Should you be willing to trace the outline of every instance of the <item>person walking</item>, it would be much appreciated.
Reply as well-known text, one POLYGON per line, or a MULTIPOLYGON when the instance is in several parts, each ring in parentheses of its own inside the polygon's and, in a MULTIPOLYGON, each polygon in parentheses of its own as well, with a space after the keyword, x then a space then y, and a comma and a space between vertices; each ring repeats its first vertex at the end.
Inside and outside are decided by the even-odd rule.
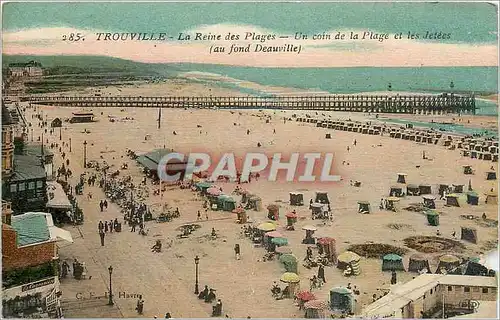
POLYGON ((240 246, 239 244, 235 244, 235 247, 234 248, 236 260, 240 260, 240 246))
POLYGON ((322 280, 323 283, 326 283, 325 275, 324 271, 324 267, 321 263, 318 269, 318 273, 317 278, 322 280))
POLYGON ((101 231, 100 229, 99 233, 101 242, 101 246, 104 246, 104 242, 105 234, 102 229, 101 231))

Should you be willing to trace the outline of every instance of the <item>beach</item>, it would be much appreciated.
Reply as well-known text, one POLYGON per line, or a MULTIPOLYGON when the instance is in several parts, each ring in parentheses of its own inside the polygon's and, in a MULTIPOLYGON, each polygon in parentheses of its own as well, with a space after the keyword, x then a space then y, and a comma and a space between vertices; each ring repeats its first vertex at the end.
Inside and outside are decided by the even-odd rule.
MULTIPOLYGON (((461 227, 477 228, 478 244, 463 242, 465 248, 459 252, 439 251, 428 254, 432 271, 437 267, 437 259, 447 252, 466 258, 479 256, 490 249, 498 238, 497 229, 459 216, 487 214, 488 219, 496 220, 498 206, 484 203, 484 194, 496 188, 496 181, 486 181, 486 173, 496 163, 463 157, 458 150, 449 150, 441 145, 425 144, 382 136, 369 135, 319 128, 309 123, 296 122, 293 118, 307 114, 312 117, 329 119, 376 120, 374 114, 332 112, 252 110, 162 109, 161 130, 157 124, 158 110, 133 108, 96 108, 86 110, 94 113, 96 122, 75 124, 63 122, 62 141, 67 143, 71 137, 72 151, 63 148, 73 173, 72 184, 77 181, 80 173, 95 171, 83 168, 83 142, 87 142, 87 161, 108 162, 111 171, 120 170, 119 177, 130 176, 137 186, 144 176, 137 162, 125 156, 128 149, 140 154, 164 147, 183 153, 204 152, 217 156, 229 152, 240 154, 262 152, 271 155, 277 152, 330 152, 334 154, 333 171, 343 177, 340 182, 293 183, 269 181, 263 178, 241 186, 262 199, 263 211, 247 211, 251 221, 267 221, 267 206, 274 203, 280 206, 277 230, 287 238, 292 252, 299 260, 300 289, 309 290, 309 278, 316 273, 316 268, 308 269, 302 266, 307 246, 301 243, 305 233, 301 228, 306 225, 316 226, 318 235, 335 238, 337 253, 343 253, 350 245, 373 243, 389 244, 398 247, 405 247, 404 239, 413 236, 435 236, 438 230, 443 238, 453 239, 453 231, 460 238, 461 227), (401 199, 398 212, 379 210, 380 199, 388 196, 400 172, 406 173, 407 184, 430 184, 435 195, 439 183, 471 185, 480 196, 479 206, 447 207, 444 200, 436 200, 436 209, 441 213, 439 227, 428 226, 425 214, 402 209, 412 204, 423 202, 421 197, 408 196, 401 199), (308 204, 318 190, 328 193, 333 214, 333 221, 312 220, 308 204), (285 214, 295 209, 299 217, 295 231, 287 231, 285 214), (305 206, 293 207, 289 205, 289 192, 303 192, 305 206), (359 214, 357 201, 370 201, 372 214, 359 214), (462 165, 472 165, 475 175, 464 175, 462 165), (350 181, 361 181, 361 187, 351 186, 350 181), (329 132, 333 139, 324 139, 329 132), (129 169, 120 169, 125 162, 129 169), (421 158, 424 151, 428 159, 421 158)), ((63 302, 75 300, 78 293, 103 295, 108 289, 108 266, 113 265, 113 287, 116 307, 122 317, 137 317, 135 299, 120 297, 119 292, 142 294, 145 301, 144 317, 162 316, 169 311, 174 318, 189 317, 210 317, 211 307, 193 295, 195 276, 194 256, 200 256, 199 275, 201 289, 206 284, 215 289, 224 306, 222 314, 233 318, 284 317, 303 317, 303 311, 298 309, 290 299, 276 301, 269 290, 285 271, 278 261, 262 261, 266 249, 255 248, 250 240, 242 235, 234 213, 221 211, 209 211, 208 216, 197 222, 197 212, 202 209, 202 197, 187 189, 170 186, 160 195, 152 195, 157 186, 147 182, 147 188, 152 192, 143 202, 152 206, 168 205, 179 210, 182 216, 166 223, 147 222, 148 236, 141 236, 126 227, 121 233, 107 234, 105 247, 100 246, 97 225, 100 220, 123 219, 123 214, 114 203, 103 213, 99 212, 99 201, 105 197, 100 188, 85 186, 84 195, 76 197, 85 217, 85 223, 78 227, 64 227, 72 233, 75 243, 59 248, 61 260, 85 260, 91 280, 62 279, 63 302), (188 239, 177 239, 177 228, 188 222, 201 225, 188 239), (165 244, 161 253, 152 253, 150 248, 158 238, 165 244), (236 243, 241 246, 241 260, 235 260, 233 248, 236 243), (210 239, 211 228, 217 229, 217 240, 210 239), (86 196, 89 191, 94 195, 91 200, 86 196)), ((355 285, 361 291, 356 297, 356 315, 372 301, 372 294, 378 295, 390 286, 391 272, 381 272, 382 259, 360 257, 360 276, 346 277, 334 266, 325 268, 326 285, 313 291, 319 300, 329 300, 329 290, 338 286, 355 285)), ((98 91, 103 96, 208 96, 242 95, 237 91, 204 84, 170 80, 163 83, 116 87, 88 88, 82 92, 66 92, 62 95, 89 95, 98 91)), ((492 129, 497 117, 462 116, 459 121, 454 116, 392 115, 382 114, 380 122, 386 117, 416 121, 452 122, 477 128, 492 129)), ((55 118, 68 119, 79 109, 50 106, 37 106, 35 110, 50 122, 55 118)), ((217 182, 224 192, 230 194, 238 184, 234 182, 217 182)), ((398 282, 407 282, 419 274, 398 271, 398 282)), ((44 134, 49 143, 60 143, 58 129, 52 135, 44 134)), ((408 266, 408 258, 417 251, 407 248, 403 265, 408 266)), ((27 108, 26 118, 34 123, 34 108, 27 108)), ((74 308, 74 316, 85 317, 85 310, 74 308)), ((60 155, 56 152, 55 169, 62 164, 60 155)), ((33 124, 35 140, 40 134, 40 128, 33 124)))

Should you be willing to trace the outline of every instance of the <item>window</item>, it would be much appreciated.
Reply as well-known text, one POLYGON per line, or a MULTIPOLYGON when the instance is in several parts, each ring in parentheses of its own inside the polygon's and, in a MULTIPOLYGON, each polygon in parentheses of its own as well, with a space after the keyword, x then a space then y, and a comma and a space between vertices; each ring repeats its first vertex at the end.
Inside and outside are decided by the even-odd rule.
POLYGON ((13 193, 17 192, 17 184, 12 184, 10 187, 10 192, 13 193))
POLYGON ((464 292, 466 293, 470 292, 470 288, 468 287, 464 287, 464 292))
POLYGON ((488 293, 489 289, 488 291, 488 288, 482 288, 482 293, 486 293, 484 294, 488 293))
POLYGON ((37 188, 43 188, 43 181, 40 180, 36 182, 37 186, 37 188))
POLYGON ((35 182, 33 181, 31 182, 29 182, 28 185, 28 189, 30 190, 34 190, 35 188, 35 182))
POLYGON ((491 289, 491 293, 496 293, 497 292, 497 288, 496 287, 492 287, 491 289))
POLYGON ((474 287, 473 290, 473 292, 479 292, 479 288, 478 287, 474 287))
POLYGON ((19 184, 18 190, 20 191, 24 191, 26 187, 24 182, 20 183, 19 184))
POLYGON ((448 291, 452 291, 452 286, 448 286, 447 289, 448 287, 448 291))
POLYGON ((430 292, 431 296, 433 292, 433 289, 431 289, 430 292))

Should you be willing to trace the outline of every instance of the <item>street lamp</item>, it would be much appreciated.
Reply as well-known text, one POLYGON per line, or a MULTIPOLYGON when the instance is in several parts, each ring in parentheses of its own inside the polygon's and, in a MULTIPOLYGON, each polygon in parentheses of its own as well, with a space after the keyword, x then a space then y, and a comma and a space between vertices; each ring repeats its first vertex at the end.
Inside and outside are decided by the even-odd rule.
POLYGON ((112 274, 113 268, 111 265, 108 269, 109 273, 109 300, 108 305, 114 305, 113 299, 112 288, 112 274))
POLYGON ((197 255, 194 260, 195 262, 195 289, 194 293, 197 294, 199 294, 198 274, 198 267, 200 258, 197 255))
POLYGON ((84 163, 84 168, 86 168, 87 161, 86 157, 87 159, 87 141, 85 140, 83 144, 84 146, 84 158, 83 165, 84 163))

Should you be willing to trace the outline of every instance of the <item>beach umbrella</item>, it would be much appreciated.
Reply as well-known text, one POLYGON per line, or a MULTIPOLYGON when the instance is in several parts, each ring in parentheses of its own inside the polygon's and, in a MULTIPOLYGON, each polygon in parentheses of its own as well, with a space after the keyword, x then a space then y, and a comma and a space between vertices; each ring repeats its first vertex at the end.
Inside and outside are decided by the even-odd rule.
POLYGON ((258 229, 262 231, 271 231, 276 230, 276 225, 275 225, 272 223, 268 222, 264 222, 264 223, 259 224, 257 228, 258 229))
POLYGON ((281 254, 290 254, 292 253, 292 249, 289 247, 285 246, 281 246, 277 248, 276 248, 275 252, 281 254))
POLYGON ((296 283, 300 282, 300 278, 299 277, 296 273, 290 272, 286 272, 281 276, 280 281, 287 283, 296 283))
POLYGON ((280 256, 279 261, 283 263, 291 262, 295 262, 295 264, 298 260, 296 256, 292 254, 282 254, 284 255, 280 256))
POLYGON ((272 243, 277 245, 279 246, 283 246, 288 244, 288 240, 286 238, 280 237, 275 237, 277 238, 272 238, 271 241, 272 243))
POLYGON ((295 218, 295 220, 298 216, 296 213, 290 212, 285 215, 287 218, 295 218))
POLYGON ((271 232, 266 232, 266 234, 265 235, 272 238, 284 238, 284 236, 280 233, 277 231, 269 231, 271 232))
POLYGON ((310 300, 304 304, 304 308, 309 309, 324 310, 328 308, 328 304, 326 301, 320 300, 310 300))
POLYGON ((317 229, 316 227, 309 225, 305 225, 307 226, 303 226, 302 229, 303 230, 312 231, 316 231, 317 229))
POLYGON ((309 291, 301 291, 296 294, 297 299, 307 302, 308 301, 315 300, 316 298, 314 294, 309 291))
POLYGON ((327 245, 332 242, 336 243, 335 242, 335 239, 330 237, 321 237, 316 241, 320 244, 323 245, 327 245))
POLYGON ((222 191, 216 187, 214 186, 212 186, 207 189, 206 193, 213 196, 218 196, 222 194, 222 191))
POLYGON ((238 207, 236 208, 231 212, 238 214, 245 213, 245 211, 242 207, 238 207))
POLYGON ((338 261, 348 264, 360 260, 360 256, 355 253, 350 251, 346 251, 338 256, 338 261))
POLYGON ((383 255, 383 260, 392 261, 397 261, 402 260, 402 257, 396 254, 388 254, 384 256, 383 255))

